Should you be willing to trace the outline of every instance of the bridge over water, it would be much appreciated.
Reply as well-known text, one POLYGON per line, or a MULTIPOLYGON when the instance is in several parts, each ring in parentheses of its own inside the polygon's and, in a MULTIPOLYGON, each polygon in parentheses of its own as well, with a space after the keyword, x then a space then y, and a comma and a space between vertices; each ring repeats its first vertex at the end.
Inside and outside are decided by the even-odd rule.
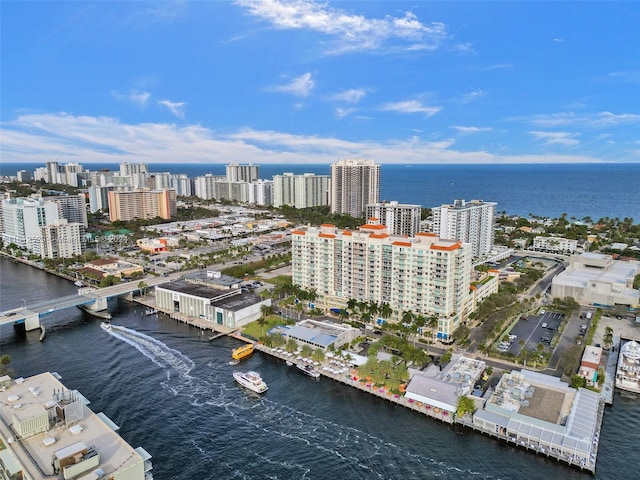
MULTIPOLYGON (((27 331, 40 328, 40 319, 49 314, 72 307, 84 306, 97 312, 106 310, 108 299, 132 293, 139 290, 137 282, 126 282, 116 285, 99 289, 85 288, 80 288, 77 294, 52 299, 30 304, 25 303, 22 307, 3 312, 0 318, 0 325, 24 323, 27 331)), ((160 284, 175 280, 183 276, 185 272, 172 274, 167 277, 151 277, 143 280, 148 287, 153 287, 160 284)))

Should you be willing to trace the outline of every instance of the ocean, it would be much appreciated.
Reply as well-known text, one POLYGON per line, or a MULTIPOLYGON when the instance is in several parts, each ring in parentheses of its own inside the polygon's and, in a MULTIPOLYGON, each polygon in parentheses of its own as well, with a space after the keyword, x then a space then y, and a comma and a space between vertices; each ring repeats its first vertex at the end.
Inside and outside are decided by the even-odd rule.
MULTIPOLYGON (((47 333, 44 342, 38 341, 39 331, 18 334, 11 326, 0 327, 0 354, 10 356, 17 375, 28 376, 45 371, 57 371, 68 388, 77 389, 88 398, 94 412, 103 412, 120 426, 119 434, 134 447, 142 446, 151 453, 155 480, 264 479, 300 480, 443 479, 588 479, 592 476, 556 462, 470 431, 462 431, 325 378, 317 380, 298 374, 280 361, 257 352, 237 366, 228 366, 231 350, 240 343, 225 337, 210 342, 198 329, 169 320, 144 315, 143 307, 121 300, 111 304, 113 333, 102 331, 98 321, 73 308, 44 317, 47 333), (260 397, 234 384, 232 373, 236 368, 259 370, 270 389, 260 397)), ((606 407, 595 479, 637 479, 637 447, 640 442, 640 401, 616 395, 613 407, 606 407)), ((0 310, 42 300, 71 294, 76 290, 72 283, 4 258, 0 259, 0 310)))
MULTIPOLYGON (((381 200, 420 205, 430 208, 452 202, 456 199, 493 201, 497 203, 497 211, 513 215, 528 216, 532 214, 556 218, 566 213, 568 218, 582 219, 589 217, 595 221, 601 218, 632 218, 636 223, 640 222, 640 164, 529 164, 481 165, 381 164, 381 200)), ((204 174, 225 175, 225 164, 150 164, 150 172, 186 173, 191 178, 204 174)), ((260 165, 260 177, 267 179, 284 172, 330 174, 330 165, 260 165)), ((0 175, 15 175, 20 168, 32 171, 41 164, 20 164, 2 163, 0 167, 0 175)), ((119 170, 118 164, 88 164, 84 167, 95 171, 102 169, 119 170)))

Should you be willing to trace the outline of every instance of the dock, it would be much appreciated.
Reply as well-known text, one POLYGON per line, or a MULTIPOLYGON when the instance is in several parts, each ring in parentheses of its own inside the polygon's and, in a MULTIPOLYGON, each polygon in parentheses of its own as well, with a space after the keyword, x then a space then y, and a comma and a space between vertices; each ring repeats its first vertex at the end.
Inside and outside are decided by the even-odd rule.
MULTIPOLYGON (((454 424, 454 417, 447 412, 407 398, 403 395, 395 394, 386 389, 378 388, 367 382, 360 382, 359 379, 354 379, 352 368, 336 360, 325 360, 324 365, 315 368, 322 376, 351 387, 375 396, 389 402, 409 409, 442 422, 450 424, 454 424), (335 361, 333 365, 329 362, 335 361)), ((285 361, 289 360, 295 364, 300 363, 293 355, 289 355, 280 349, 271 348, 259 343, 255 343, 255 349, 275 358, 285 361)))

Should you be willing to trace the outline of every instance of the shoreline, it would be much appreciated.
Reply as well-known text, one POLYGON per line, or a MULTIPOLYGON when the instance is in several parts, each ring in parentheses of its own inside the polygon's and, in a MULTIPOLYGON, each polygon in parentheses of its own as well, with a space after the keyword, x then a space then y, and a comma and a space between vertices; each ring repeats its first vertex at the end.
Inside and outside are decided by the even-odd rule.
MULTIPOLYGON (((363 383, 354 379, 352 367, 346 366, 347 370, 336 373, 329 371, 324 368, 316 368, 317 372, 322 376, 345 385, 375 396, 433 419, 454 426, 465 428, 513 446, 556 460, 579 470, 595 474, 597 455, 588 462, 581 462, 580 459, 562 452, 543 447, 540 443, 536 444, 507 434, 499 434, 489 429, 480 427, 470 420, 467 415, 460 417, 453 413, 438 409, 426 404, 409 400, 403 395, 393 393, 385 389, 375 388, 370 384, 363 383)), ((294 366, 298 363, 283 352, 279 352, 274 348, 266 346, 258 342, 253 342, 239 334, 233 334, 232 337, 242 341, 253 343, 255 349, 268 356, 284 362, 288 360, 293 362, 294 366)), ((599 437, 604 415, 604 400, 597 418, 598 428, 593 442, 597 453, 599 437)))

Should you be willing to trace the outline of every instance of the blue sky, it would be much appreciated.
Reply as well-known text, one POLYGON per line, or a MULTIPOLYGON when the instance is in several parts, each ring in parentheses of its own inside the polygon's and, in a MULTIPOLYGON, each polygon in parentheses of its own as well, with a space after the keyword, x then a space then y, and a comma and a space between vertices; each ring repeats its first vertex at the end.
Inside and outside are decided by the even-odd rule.
POLYGON ((377 1, 331 2, 264 0, 185 2, 1 2, 1 153, 3 162, 111 162, 188 163, 329 163, 345 157, 369 158, 381 163, 499 163, 640 162, 640 2, 471 2, 377 1))

